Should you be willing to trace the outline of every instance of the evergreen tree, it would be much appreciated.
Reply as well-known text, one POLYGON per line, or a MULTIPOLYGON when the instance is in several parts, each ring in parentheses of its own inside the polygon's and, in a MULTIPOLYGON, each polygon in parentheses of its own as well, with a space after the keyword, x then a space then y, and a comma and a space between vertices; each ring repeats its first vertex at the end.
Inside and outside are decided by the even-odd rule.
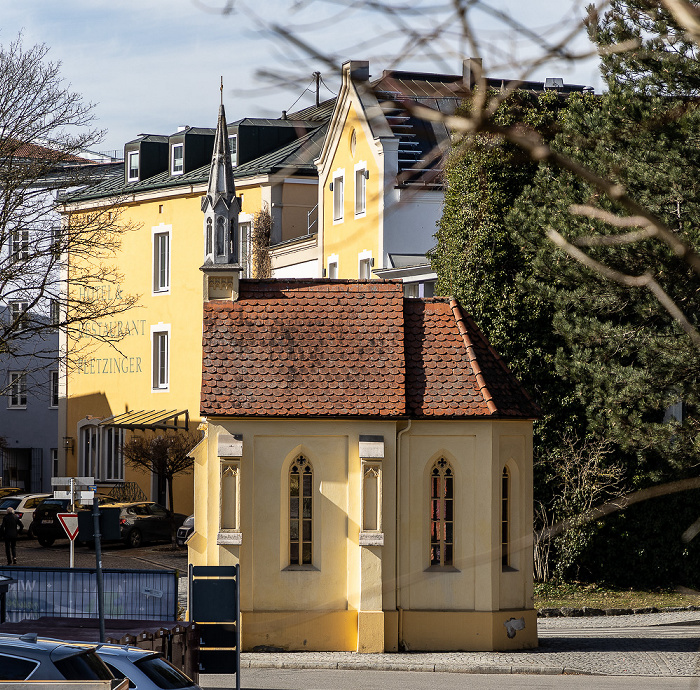
MULTIPOLYGON (((596 467, 602 483, 623 465, 627 490, 691 474, 699 443, 697 384, 700 377, 700 356, 685 333, 648 292, 611 283, 559 252, 544 237, 550 226, 572 241, 585 236, 611 234, 611 228, 600 221, 570 214, 572 204, 586 204, 624 216, 620 209, 574 175, 545 164, 519 166, 517 153, 504 144, 478 136, 471 147, 455 155, 448 165, 446 203, 433 262, 439 277, 438 290, 459 297, 543 408, 543 418, 536 426, 536 497, 550 508, 548 519, 571 519, 579 507, 556 497, 575 494, 564 485, 602 442, 608 444, 596 467), (680 399, 684 409, 683 422, 668 423, 667 409, 680 399)), ((651 210, 692 246, 700 247, 700 148, 697 144, 700 116, 694 97, 700 77, 693 46, 687 43, 669 16, 649 1, 614 2, 604 18, 592 17, 588 32, 600 46, 636 39, 640 45, 635 52, 609 55, 602 64, 610 89, 604 96, 575 95, 556 109, 556 126, 546 123, 552 147, 627 188, 631 196, 651 210)), ((649 240, 632 244, 585 247, 591 257, 634 276, 649 271, 697 327, 700 313, 700 278, 662 244, 649 240)), ((600 526, 580 526, 561 537, 555 551, 558 575, 575 574, 578 566, 588 566, 584 555, 600 526)), ((497 115, 535 126, 531 109, 513 108, 497 115)), ((589 496, 600 488, 593 477, 587 490, 589 496)), ((629 535, 631 517, 623 527, 629 535)), ((614 520, 605 526, 608 537, 614 520)))

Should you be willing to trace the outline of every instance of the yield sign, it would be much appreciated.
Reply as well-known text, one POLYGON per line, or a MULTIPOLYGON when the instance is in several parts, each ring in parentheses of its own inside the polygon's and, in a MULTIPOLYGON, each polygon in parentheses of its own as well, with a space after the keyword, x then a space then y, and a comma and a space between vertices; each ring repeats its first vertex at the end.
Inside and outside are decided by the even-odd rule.
POLYGON ((58 513, 57 516, 67 535, 70 540, 74 541, 78 534, 79 529, 78 522, 78 515, 75 513, 58 513))

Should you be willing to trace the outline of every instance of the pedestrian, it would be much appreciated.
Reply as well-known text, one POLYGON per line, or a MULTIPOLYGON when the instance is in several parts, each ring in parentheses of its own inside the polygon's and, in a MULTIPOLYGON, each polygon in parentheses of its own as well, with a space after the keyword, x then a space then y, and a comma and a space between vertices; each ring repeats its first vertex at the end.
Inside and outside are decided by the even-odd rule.
POLYGON ((8 507, 5 515, 3 518, 1 526, 5 545, 5 549, 8 565, 16 564, 16 543, 18 532, 22 527, 20 520, 16 517, 13 507, 8 507))

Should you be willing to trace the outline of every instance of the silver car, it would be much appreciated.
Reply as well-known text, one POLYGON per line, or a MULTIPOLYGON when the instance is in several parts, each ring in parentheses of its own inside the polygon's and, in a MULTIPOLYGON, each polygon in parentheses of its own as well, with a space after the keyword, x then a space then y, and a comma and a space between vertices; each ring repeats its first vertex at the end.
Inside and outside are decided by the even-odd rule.
POLYGON ((0 636, 0 679, 21 681, 28 680, 113 680, 115 677, 96 652, 94 645, 70 643, 58 640, 39 638, 35 633, 20 635, 7 634, 0 636))
POLYGON ((195 684, 191 679, 170 663, 159 653, 138 648, 120 645, 104 644, 97 647, 97 653, 107 666, 115 677, 129 679, 129 688, 139 690, 201 690, 199 685, 195 684))

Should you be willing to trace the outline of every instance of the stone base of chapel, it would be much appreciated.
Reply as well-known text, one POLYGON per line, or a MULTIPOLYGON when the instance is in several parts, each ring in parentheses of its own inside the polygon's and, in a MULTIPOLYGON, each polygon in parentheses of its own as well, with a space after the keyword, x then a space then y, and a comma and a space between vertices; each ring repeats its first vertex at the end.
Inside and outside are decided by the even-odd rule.
POLYGON ((492 612, 472 611, 347 611, 315 611, 241 612, 242 651, 262 650, 272 648, 287 651, 345 651, 367 653, 409 651, 503 651, 536 648, 538 643, 536 610, 504 610, 492 612), (509 629, 513 636, 508 636, 509 629))

